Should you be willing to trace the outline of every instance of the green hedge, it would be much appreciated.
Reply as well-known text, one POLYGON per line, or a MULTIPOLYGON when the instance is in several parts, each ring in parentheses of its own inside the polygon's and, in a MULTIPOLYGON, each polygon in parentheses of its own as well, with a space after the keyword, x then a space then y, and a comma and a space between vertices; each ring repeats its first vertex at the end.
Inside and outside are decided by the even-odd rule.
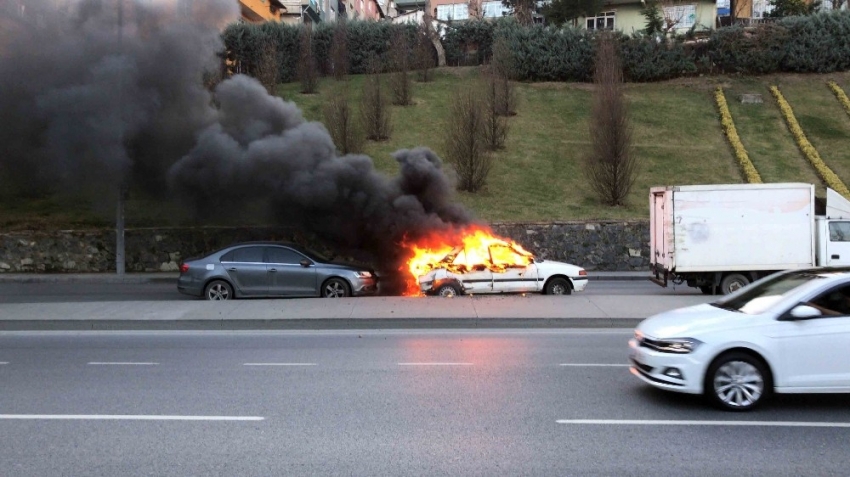
MULTIPOLYGON (((761 74, 780 72, 829 72, 850 70, 850 11, 820 13, 804 17, 792 17, 751 28, 735 26, 718 29, 703 41, 687 40, 684 36, 661 40, 640 34, 619 35, 625 78, 635 82, 655 81, 710 71, 761 74)), ((478 20, 440 26, 444 31, 443 42, 449 66, 487 63, 491 55, 494 38, 503 37, 513 53, 517 79, 531 81, 587 81, 591 80, 594 51, 594 33, 570 27, 521 26, 513 18, 501 18, 495 21, 478 20)), ((241 71, 251 74, 264 42, 274 41, 277 47, 280 68, 279 79, 283 82, 294 80, 299 45, 298 37, 301 26, 278 23, 268 23, 260 25, 241 24, 228 26, 223 35, 229 58, 241 71)), ((368 21, 348 21, 350 73, 364 73, 368 58, 374 54, 385 60, 394 28, 403 28, 412 40, 416 34, 415 25, 368 21)), ((314 46, 323 72, 327 75, 330 46, 333 38, 333 23, 318 25, 313 32, 314 46)))

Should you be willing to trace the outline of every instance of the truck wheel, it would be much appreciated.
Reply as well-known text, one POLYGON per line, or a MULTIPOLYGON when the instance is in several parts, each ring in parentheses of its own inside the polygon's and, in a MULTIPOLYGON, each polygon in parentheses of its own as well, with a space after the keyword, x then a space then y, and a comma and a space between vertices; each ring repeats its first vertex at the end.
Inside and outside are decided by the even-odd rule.
POLYGON ((725 276, 721 281, 720 290, 723 295, 726 295, 734 292, 748 285, 750 281, 746 276, 738 273, 732 273, 725 276))

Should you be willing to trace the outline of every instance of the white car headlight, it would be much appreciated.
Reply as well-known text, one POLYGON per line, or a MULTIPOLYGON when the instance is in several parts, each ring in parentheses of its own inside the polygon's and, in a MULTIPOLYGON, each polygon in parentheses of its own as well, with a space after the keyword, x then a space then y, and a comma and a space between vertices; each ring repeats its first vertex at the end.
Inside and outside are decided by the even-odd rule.
POLYGON ((687 354, 692 352, 703 342, 692 338, 672 338, 668 339, 644 340, 644 345, 660 352, 674 353, 679 354, 687 354))
POLYGON ((359 271, 355 273, 358 278, 372 278, 373 276, 373 274, 371 272, 367 271, 359 271))

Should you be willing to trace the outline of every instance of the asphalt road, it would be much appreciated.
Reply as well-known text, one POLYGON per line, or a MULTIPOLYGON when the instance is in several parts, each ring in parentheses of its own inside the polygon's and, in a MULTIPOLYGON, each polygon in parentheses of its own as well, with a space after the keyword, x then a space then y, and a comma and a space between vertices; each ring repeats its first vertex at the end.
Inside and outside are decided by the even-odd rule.
POLYGON ((586 331, 453 331, 226 333, 0 333, 0 400, 0 476, 252 475, 701 475, 847 475, 850 461, 847 445, 850 426, 850 405, 846 396, 777 397, 755 413, 737 414, 714 410, 698 398, 653 390, 629 374, 625 362, 630 330, 586 331))
MULTIPOLYGON (((168 283, 123 284, 119 283, 75 282, 65 283, 0 283, 0 303, 84 302, 89 301, 149 301, 192 300, 192 297, 180 294, 176 289, 176 284, 168 283)), ((697 289, 682 286, 675 288, 663 288, 646 280, 636 281, 609 281, 595 280, 590 282, 587 288, 582 294, 593 295, 700 295, 697 289)))

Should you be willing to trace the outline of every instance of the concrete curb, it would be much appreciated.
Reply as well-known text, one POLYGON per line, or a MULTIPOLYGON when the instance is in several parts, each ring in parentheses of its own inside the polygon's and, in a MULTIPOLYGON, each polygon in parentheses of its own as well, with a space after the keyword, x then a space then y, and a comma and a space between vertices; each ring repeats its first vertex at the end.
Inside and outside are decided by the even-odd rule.
POLYGON ((0 332, 5 331, 163 331, 182 330, 186 331, 205 330, 235 331, 240 330, 336 330, 359 329, 367 330, 386 329, 560 329, 593 328, 633 328, 643 319, 635 318, 441 318, 363 319, 330 318, 326 319, 283 319, 159 320, 0 320, 0 332))
MULTIPOLYGON (((178 276, 146 275, 126 275, 120 278, 116 275, 102 274, 81 275, 47 274, 32 275, 18 274, 7 276, 0 275, 0 284, 69 283, 131 284, 150 284, 155 283, 170 284, 176 284, 178 276)), ((642 281, 649 280, 650 274, 646 272, 623 274, 617 274, 617 272, 607 272, 611 275, 589 275, 588 280, 593 281, 642 281)))

